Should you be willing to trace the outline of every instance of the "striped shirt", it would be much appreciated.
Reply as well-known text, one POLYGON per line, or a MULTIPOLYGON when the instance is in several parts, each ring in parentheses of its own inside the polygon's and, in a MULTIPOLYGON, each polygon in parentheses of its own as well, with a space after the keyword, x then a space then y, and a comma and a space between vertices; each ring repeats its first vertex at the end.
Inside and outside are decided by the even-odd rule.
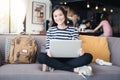
POLYGON ((78 32, 76 28, 74 27, 68 26, 68 27, 64 29, 60 29, 57 27, 50 27, 47 32, 46 45, 46 51, 49 49, 50 45, 50 40, 56 39, 57 40, 74 40, 78 39, 78 32))

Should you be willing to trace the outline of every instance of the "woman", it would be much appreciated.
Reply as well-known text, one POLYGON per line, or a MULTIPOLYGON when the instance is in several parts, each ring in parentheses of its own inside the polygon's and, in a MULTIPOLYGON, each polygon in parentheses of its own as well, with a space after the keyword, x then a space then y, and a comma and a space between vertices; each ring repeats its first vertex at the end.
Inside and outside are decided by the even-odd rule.
MULTIPOLYGON (((50 67, 54 68, 56 70, 62 70, 74 72, 78 73, 80 69, 79 67, 89 64, 92 60, 92 55, 88 53, 84 53, 82 49, 80 49, 80 53, 79 51, 80 57, 74 58, 53 58, 50 52, 50 40, 56 39, 61 40, 74 40, 78 39, 78 33, 76 28, 74 27, 68 26, 67 23, 67 15, 65 10, 60 6, 58 5, 54 7, 52 13, 52 22, 53 20, 52 28, 51 26, 47 32, 46 45, 46 49, 47 53, 45 54, 46 53, 42 53, 38 54, 38 59, 39 63, 45 64, 50 67)), ((87 66, 86 68, 88 68, 87 66)))
POLYGON ((100 24, 92 31, 94 32, 101 28, 102 26, 103 30, 103 34, 100 36, 111 37, 112 35, 112 29, 109 18, 111 16, 107 13, 103 13, 102 15, 101 13, 101 20, 100 24))

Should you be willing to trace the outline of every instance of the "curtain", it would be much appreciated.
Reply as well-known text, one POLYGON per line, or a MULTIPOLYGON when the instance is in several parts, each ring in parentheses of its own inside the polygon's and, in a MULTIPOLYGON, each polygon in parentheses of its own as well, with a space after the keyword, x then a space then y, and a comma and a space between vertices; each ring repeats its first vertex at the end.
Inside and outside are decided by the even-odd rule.
POLYGON ((29 3, 29 0, 10 0, 10 13, 11 19, 10 17, 11 21, 11 25, 10 23, 11 31, 11 33, 19 33, 23 31, 24 27, 24 20, 27 12, 27 8, 29 3))
POLYGON ((7 0, 0 0, 0 34, 3 33, 8 33, 9 31, 9 1, 7 0))

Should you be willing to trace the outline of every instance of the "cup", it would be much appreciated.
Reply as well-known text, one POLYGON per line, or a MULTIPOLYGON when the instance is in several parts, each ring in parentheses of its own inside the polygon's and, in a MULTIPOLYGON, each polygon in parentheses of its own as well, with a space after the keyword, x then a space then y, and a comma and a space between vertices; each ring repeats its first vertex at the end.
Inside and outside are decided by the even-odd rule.
POLYGON ((82 27, 81 32, 84 32, 85 30, 85 28, 83 28, 82 27))

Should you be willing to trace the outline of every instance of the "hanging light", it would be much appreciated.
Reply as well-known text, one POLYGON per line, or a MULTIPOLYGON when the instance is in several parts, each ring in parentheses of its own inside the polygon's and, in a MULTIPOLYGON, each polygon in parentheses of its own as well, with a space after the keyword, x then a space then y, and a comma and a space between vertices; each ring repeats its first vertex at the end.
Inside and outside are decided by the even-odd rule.
POLYGON ((110 9, 111 14, 113 11, 113 9, 110 9))
POLYGON ((90 8, 90 5, 88 1, 87 4, 87 8, 90 8))
POLYGON ((103 11, 106 11, 106 8, 103 8, 103 11))
POLYGON ((64 2, 65 6, 67 3, 68 2, 64 2))
POLYGON ((96 5, 95 9, 98 10, 100 8, 96 5))

